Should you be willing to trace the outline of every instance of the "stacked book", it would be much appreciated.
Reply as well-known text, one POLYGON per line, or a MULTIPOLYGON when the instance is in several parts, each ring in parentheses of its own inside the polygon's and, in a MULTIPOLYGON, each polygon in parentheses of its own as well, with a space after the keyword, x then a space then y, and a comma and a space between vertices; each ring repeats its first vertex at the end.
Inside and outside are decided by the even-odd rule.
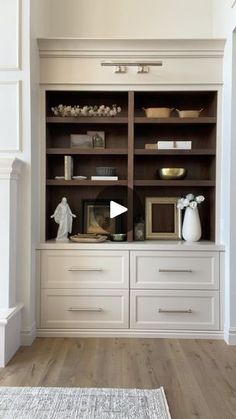
POLYGON ((64 158, 64 176, 65 180, 71 180, 73 176, 73 158, 70 156, 65 155, 64 158))
POLYGON ((192 141, 185 141, 187 140, 179 141, 169 141, 163 140, 165 141, 157 141, 157 143, 147 144, 145 144, 145 149, 149 149, 176 150, 190 150, 192 147, 192 141))
POLYGON ((91 176, 91 180, 96 181, 116 181, 118 180, 118 176, 91 176))

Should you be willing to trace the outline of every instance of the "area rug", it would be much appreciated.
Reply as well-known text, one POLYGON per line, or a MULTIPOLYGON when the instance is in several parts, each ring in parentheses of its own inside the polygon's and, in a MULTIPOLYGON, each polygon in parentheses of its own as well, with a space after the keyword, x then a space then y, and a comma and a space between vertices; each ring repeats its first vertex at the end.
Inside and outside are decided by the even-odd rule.
POLYGON ((106 389, 84 388, 30 387, 0 387, 0 418, 3 419, 171 419, 166 399, 163 388, 152 390, 126 389, 106 389))

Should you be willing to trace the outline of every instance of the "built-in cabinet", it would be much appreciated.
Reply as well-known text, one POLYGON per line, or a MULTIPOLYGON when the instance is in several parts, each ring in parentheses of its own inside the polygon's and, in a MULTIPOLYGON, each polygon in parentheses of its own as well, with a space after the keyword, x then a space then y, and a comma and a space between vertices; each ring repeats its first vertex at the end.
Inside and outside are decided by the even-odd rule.
MULTIPOLYGON (((224 248, 220 243, 222 213, 221 208, 221 100, 223 41, 217 40, 40 40, 41 92, 41 141, 40 148, 41 170, 41 212, 40 223, 41 241, 38 247, 38 336, 119 336, 222 337, 224 317, 224 267, 224 248), (179 197, 188 193, 201 194, 206 198, 200 209, 202 228, 202 241, 194 244, 170 241, 155 241, 135 242, 133 233, 134 221, 137 216, 145 218, 145 197, 179 197), (121 217, 120 231, 127 233, 127 243, 86 244, 60 243, 54 242, 58 226, 50 217, 63 196, 67 197, 72 210, 79 215, 73 222, 73 233, 83 232, 83 201, 101 198, 119 202, 128 207, 128 212, 121 217), (63 105, 116 105, 121 107, 121 113, 112 117, 60 117, 53 114, 52 107, 63 105), (106 145, 104 149, 82 149, 70 146, 70 134, 85 134, 89 131, 105 131, 106 145), (160 140, 190 140, 193 148, 187 150, 162 150, 144 148, 146 144, 153 144, 160 140), (115 166, 119 177, 117 181, 92 181, 91 177, 98 166, 115 166), (161 180, 158 175, 158 169, 171 166, 187 168, 186 178, 179 180, 161 180), (88 176, 85 180, 55 178, 64 174, 64 155, 72 156, 74 161, 74 175, 88 176), (174 108, 169 118, 147 118, 143 108, 167 107, 174 108), (198 118, 180 118, 176 109, 203 109, 198 118)), ((168 227, 168 213, 163 221, 168 227)))

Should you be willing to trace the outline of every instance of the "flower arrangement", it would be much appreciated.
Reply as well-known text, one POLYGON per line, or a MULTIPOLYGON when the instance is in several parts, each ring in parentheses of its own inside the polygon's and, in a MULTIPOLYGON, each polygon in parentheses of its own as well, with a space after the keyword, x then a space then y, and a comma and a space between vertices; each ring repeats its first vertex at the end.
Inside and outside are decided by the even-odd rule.
POLYGON ((181 198, 179 199, 177 204, 177 208, 182 210, 188 207, 194 209, 198 206, 197 205, 202 203, 205 199, 205 198, 203 195, 195 196, 192 194, 187 194, 186 197, 181 198))
POLYGON ((70 106, 61 104, 59 105, 51 108, 52 112, 53 112, 54 116, 67 117, 94 116, 113 117, 118 115, 121 111, 121 107, 120 107, 115 104, 114 103, 111 107, 103 105, 97 106, 79 106, 81 105, 70 106))

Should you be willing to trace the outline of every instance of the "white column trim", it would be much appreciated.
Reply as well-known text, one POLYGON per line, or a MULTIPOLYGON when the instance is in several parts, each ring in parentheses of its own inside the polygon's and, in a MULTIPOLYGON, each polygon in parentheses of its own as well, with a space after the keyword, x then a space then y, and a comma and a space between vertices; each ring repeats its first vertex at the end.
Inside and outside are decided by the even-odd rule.
POLYGON ((18 349, 20 345, 20 339, 21 317, 21 313, 24 305, 20 303, 15 307, 6 310, 2 309, 0 311, 0 368, 5 367, 8 362, 12 357, 18 349))
POLYGON ((228 328, 225 328, 224 331, 224 338, 225 342, 229 345, 236 345, 236 327, 232 327, 228 328))
POLYGON ((8 158, 2 157, 4 158, 0 158, 0 179, 18 179, 19 176, 23 165, 23 161, 17 158, 8 158))

